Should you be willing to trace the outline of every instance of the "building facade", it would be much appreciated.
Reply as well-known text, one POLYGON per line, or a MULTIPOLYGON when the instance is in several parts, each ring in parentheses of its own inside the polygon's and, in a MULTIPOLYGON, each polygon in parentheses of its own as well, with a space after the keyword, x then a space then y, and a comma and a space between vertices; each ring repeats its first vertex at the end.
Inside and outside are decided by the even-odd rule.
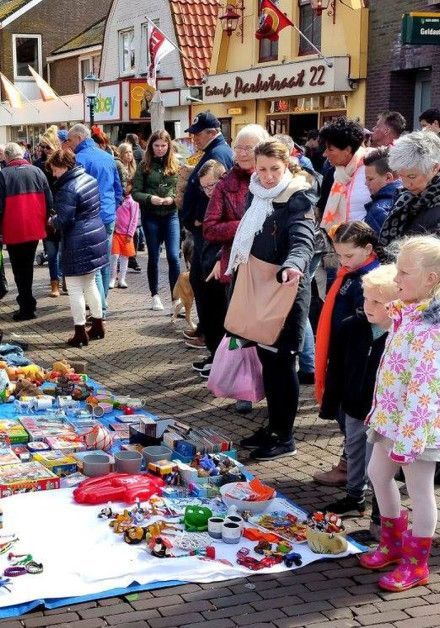
POLYGON ((286 27, 280 32, 278 41, 257 40, 255 33, 259 24, 260 0, 246 0, 234 3, 238 11, 244 6, 243 18, 239 20, 237 31, 229 35, 223 30, 220 18, 217 26, 210 71, 203 86, 203 105, 194 106, 194 114, 208 108, 221 120, 224 135, 233 138, 246 123, 260 123, 272 133, 287 133, 301 143, 309 130, 316 129, 329 120, 341 115, 359 118, 363 122, 365 115, 368 31, 368 11, 359 0, 335 1, 333 10, 323 11, 321 16, 316 15, 309 0, 278 0, 277 5, 312 41, 326 58, 320 57, 293 27, 286 27))
POLYGON ((402 14, 416 11, 423 12, 440 12, 440 3, 427 0, 370 0, 370 24, 367 97, 367 126, 373 125, 379 112, 387 110, 398 110, 406 117, 408 130, 418 128, 418 118, 421 112, 430 107, 440 107, 440 45, 420 45, 402 44, 401 37, 402 14))

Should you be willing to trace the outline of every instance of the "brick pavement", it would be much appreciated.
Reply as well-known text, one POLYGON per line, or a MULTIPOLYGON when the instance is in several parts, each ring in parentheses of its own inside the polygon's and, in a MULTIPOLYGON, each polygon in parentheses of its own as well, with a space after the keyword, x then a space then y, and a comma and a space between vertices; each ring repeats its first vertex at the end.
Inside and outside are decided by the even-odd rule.
MULTIPOLYGON (((314 563, 298 571, 273 575, 264 575, 204 585, 192 584, 74 605, 50 611, 37 610, 19 618, 0 621, 0 628, 52 626, 75 628, 98 628, 102 626, 147 627, 225 628, 240 626, 289 628, 299 626, 346 628, 357 626, 379 626, 383 628, 421 628, 440 625, 440 550, 435 546, 431 560, 432 576, 429 585, 400 594, 380 592, 376 586, 377 575, 359 568, 356 557, 314 563)), ((142 274, 128 274, 129 290, 113 290, 110 297, 111 311, 105 340, 93 343, 83 350, 66 348, 65 341, 72 328, 67 296, 55 300, 48 297, 48 266, 36 269, 35 290, 38 301, 38 320, 14 325, 11 321, 15 292, 14 284, 0 306, 0 320, 7 340, 19 336, 30 342, 29 355, 45 367, 62 355, 72 359, 87 359, 89 374, 118 393, 129 393, 146 398, 149 408, 156 413, 176 416, 196 425, 213 425, 236 441, 264 421, 264 403, 259 404, 250 417, 243 417, 235 413, 231 402, 213 399, 195 372, 188 367, 199 353, 185 348, 182 340, 183 320, 174 327, 164 314, 149 311, 146 283, 146 255, 141 253, 142 274)), ((298 456, 268 463, 248 464, 252 471, 306 508, 315 508, 341 494, 335 489, 316 486, 311 479, 316 469, 327 468, 338 460, 341 441, 335 426, 317 419, 311 388, 302 389, 296 432, 298 456)), ((349 532, 369 526, 367 518, 347 521, 349 532)), ((162 296, 169 304, 167 291, 163 289, 162 296)), ((247 454, 243 452, 240 459, 247 464, 247 454)))

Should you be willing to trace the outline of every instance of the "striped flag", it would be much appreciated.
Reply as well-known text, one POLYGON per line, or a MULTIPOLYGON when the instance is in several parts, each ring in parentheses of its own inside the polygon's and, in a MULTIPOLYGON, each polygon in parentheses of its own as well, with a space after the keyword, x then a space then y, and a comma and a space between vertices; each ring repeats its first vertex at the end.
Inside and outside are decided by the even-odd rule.
POLYGON ((156 74, 158 65, 162 59, 176 48, 176 46, 170 42, 164 34, 153 24, 155 23, 148 22, 148 33, 147 42, 150 62, 148 69, 148 76, 147 80, 150 85, 155 88, 156 86, 156 74))

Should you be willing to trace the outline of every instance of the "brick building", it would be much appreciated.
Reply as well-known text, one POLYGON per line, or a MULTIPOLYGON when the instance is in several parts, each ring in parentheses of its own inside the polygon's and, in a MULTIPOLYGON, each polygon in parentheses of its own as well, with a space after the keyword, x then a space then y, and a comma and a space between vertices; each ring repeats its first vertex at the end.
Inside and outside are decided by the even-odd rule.
POLYGON ((405 116, 409 130, 418 128, 418 118, 421 112, 431 106, 440 107, 440 46, 429 46, 402 45, 400 33, 403 14, 415 11, 440 11, 440 2, 436 3, 431 0, 369 0, 370 15, 367 92, 366 105, 366 125, 370 128, 374 125, 378 112, 385 110, 398 110, 405 116))

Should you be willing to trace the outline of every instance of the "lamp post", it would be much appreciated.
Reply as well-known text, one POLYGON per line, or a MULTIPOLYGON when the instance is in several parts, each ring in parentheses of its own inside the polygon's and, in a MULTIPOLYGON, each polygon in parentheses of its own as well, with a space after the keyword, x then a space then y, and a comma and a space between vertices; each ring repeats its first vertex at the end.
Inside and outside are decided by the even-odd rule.
POLYGON ((337 0, 311 0, 311 7, 314 12, 317 16, 321 16, 324 11, 327 11, 328 15, 333 17, 333 23, 335 23, 336 17, 336 6, 337 0))
POLYGON ((229 38, 239 27, 241 34, 241 39, 243 44, 244 32, 244 0, 237 1, 235 5, 228 3, 226 6, 225 13, 219 17, 223 30, 229 38))
POLYGON ((95 101, 96 101, 100 79, 96 77, 93 73, 86 75, 83 80, 84 90, 85 95, 88 101, 89 110, 90 114, 90 126, 93 126, 94 122, 95 101))

